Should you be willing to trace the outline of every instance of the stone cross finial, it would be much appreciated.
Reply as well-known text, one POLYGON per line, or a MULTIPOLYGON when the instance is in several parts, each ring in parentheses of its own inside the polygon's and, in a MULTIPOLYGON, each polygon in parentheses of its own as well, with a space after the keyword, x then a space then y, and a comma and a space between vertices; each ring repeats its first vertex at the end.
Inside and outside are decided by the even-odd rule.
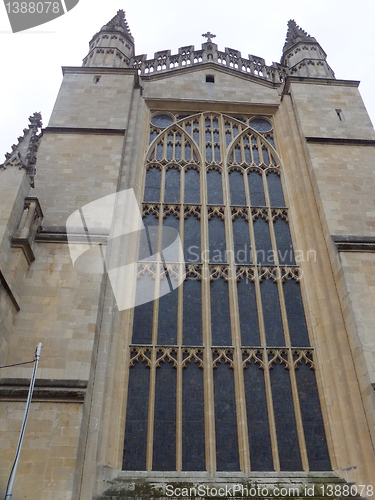
POLYGON ((215 34, 211 34, 208 30, 208 32, 204 34, 202 34, 202 36, 207 38, 207 43, 212 41, 211 39, 216 37, 216 35, 215 34))

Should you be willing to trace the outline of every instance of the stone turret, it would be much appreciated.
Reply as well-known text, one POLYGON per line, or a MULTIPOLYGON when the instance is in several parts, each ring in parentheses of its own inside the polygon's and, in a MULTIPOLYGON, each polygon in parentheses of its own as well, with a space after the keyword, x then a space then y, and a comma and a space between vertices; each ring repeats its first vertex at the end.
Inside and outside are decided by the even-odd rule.
POLYGON ((131 58, 134 57, 134 39, 131 33, 123 10, 119 10, 115 16, 105 25, 101 29, 91 40, 89 46, 89 52, 87 56, 83 61, 83 67, 101 67, 124 68, 130 67, 131 58))
POLYGON ((326 78, 331 79, 335 78, 334 73, 328 64, 326 60, 327 55, 315 38, 309 35, 302 29, 298 26, 294 20, 288 21, 288 30, 281 60, 281 64, 288 67, 291 76, 298 76, 316 78, 326 78))

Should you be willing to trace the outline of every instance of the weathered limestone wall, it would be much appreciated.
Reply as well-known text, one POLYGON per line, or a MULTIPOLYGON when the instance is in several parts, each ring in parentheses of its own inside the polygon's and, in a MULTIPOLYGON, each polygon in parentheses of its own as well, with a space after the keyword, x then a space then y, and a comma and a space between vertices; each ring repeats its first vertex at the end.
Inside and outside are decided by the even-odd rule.
POLYGON ((70 214, 84 205, 99 198, 116 192, 124 138, 123 134, 115 135, 69 133, 51 133, 47 131, 42 140, 39 150, 35 195, 38 197, 44 212, 44 227, 55 226, 64 226, 70 214))
MULTIPOLYGON (((95 332, 102 275, 77 273, 74 269, 70 257, 68 245, 63 243, 38 243, 34 248, 36 259, 32 264, 24 282, 22 294, 20 298, 20 310, 15 321, 14 330, 10 343, 7 364, 15 363, 21 359, 32 359, 35 347, 41 341, 43 346, 38 372, 38 378, 57 379, 88 380, 95 332)), ((28 377, 30 369, 20 367, 7 373, 7 377, 28 377)))
MULTIPOLYGON (((102 274, 82 274, 73 268, 68 245, 64 242, 66 221, 70 214, 88 203, 117 191, 123 152, 123 145, 132 101, 135 72, 76 68, 76 72, 67 70, 49 126, 45 131, 38 153, 36 188, 31 194, 38 197, 45 215, 42 231, 45 239, 36 241, 34 248, 35 259, 20 286, 19 303, 20 309, 15 318, 13 327, 7 313, 0 315, 9 330, 4 361, 9 364, 32 359, 36 345, 41 342, 43 346, 39 365, 35 396, 29 421, 22 458, 22 466, 18 471, 14 494, 34 499, 77 499, 85 456, 93 386, 97 365, 97 354, 106 284, 102 274), (94 75, 101 78, 94 84, 94 75)), ((14 455, 24 409, 31 370, 30 365, 2 370, 0 381, 0 427, 6 432, 12 424, 12 431, 2 443, 2 464, 0 480, 0 492, 4 493, 14 455)), ((10 249, 8 244, 5 253, 15 273, 19 272, 22 263, 16 261, 18 249, 10 249)), ((22 216, 25 194, 18 195, 10 191, 9 197, 22 216)), ((9 302, 1 288, 0 298, 9 302)))
POLYGON ((224 70, 208 67, 204 69, 197 67, 190 70, 183 70, 179 73, 156 75, 147 79, 146 77, 142 78, 141 84, 144 89, 143 95, 145 99, 161 99, 165 100, 166 96, 170 99, 185 101, 193 100, 198 102, 205 101, 219 103, 246 103, 256 105, 277 105, 279 102, 279 97, 276 89, 271 86, 268 82, 261 83, 255 82, 245 75, 235 75, 226 73, 224 70), (206 75, 212 75, 215 79, 215 83, 210 83, 206 82, 206 75))
POLYGON ((0 168, 0 283, 0 361, 2 365, 7 356, 10 336, 12 331, 14 319, 17 311, 17 300, 20 289, 21 283, 16 282, 17 277, 24 274, 26 268, 21 264, 27 264, 22 257, 20 260, 22 269, 16 269, 12 258, 11 237, 15 232, 21 219, 24 208, 24 199, 29 194, 30 186, 30 182, 27 174, 25 170, 21 170, 17 167, 9 167, 4 170, 0 168))
POLYGON ((305 137, 368 139, 375 139, 375 133, 358 89, 358 82, 348 82, 339 80, 323 81, 309 79, 301 82, 291 82, 290 87, 290 92, 298 119, 301 133, 305 137), (342 110, 342 121, 339 120, 336 110, 342 110))
POLYGON ((357 89, 342 82, 317 85, 303 81, 290 83, 290 95, 285 95, 280 110, 280 130, 277 134, 288 180, 287 185, 291 200, 292 226, 296 227, 295 234, 299 247, 302 230, 308 235, 308 247, 317 251, 317 262, 310 268, 312 284, 315 280, 315 290, 307 289, 306 296, 312 319, 317 351, 322 362, 321 369, 322 377, 321 388, 327 411, 327 420, 332 438, 332 452, 334 467, 345 479, 373 481, 374 459, 373 451, 375 414, 374 394, 369 374, 373 373, 374 343, 369 332, 375 321, 373 298, 371 294, 372 274, 366 271, 373 260, 372 254, 358 253, 339 253, 331 236, 373 236, 374 214, 373 186, 374 182, 373 165, 374 146, 368 142, 374 139, 375 135, 357 89), (301 198, 305 203, 313 195, 309 208, 297 207, 296 201, 301 198), (345 120, 340 121, 335 109, 341 109, 345 120), (301 190, 303 178, 306 187, 311 193, 301 190), (295 120, 295 129, 287 130, 295 120))
MULTIPOLYGON (((330 144, 316 144, 308 143, 308 150, 316 183, 318 194, 330 236, 375 236, 375 144, 371 146, 363 146, 349 143, 344 145, 330 144)), ((369 137, 372 131, 368 129, 369 137)), ((351 127, 356 128, 354 122, 351 127)))
POLYGON ((101 68, 64 68, 64 78, 49 123, 49 127, 126 129, 127 125, 135 78, 135 70, 117 70, 101 68))
MULTIPOLYGON (((31 406, 19 465, 13 491, 13 498, 25 498, 43 500, 72 500, 72 487, 77 465, 77 452, 82 414, 82 405, 73 403, 67 404, 57 404, 53 402, 38 402, 34 401, 31 406)), ((10 402, 0 401, 1 460, 0 467, 0 494, 4 497, 8 479, 15 454, 25 409, 25 402, 10 402)))

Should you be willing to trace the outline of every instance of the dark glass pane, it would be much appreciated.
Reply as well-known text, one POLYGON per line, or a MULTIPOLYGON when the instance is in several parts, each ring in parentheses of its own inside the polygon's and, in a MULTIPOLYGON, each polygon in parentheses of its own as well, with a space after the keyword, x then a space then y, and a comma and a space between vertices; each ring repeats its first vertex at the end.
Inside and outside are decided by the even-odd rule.
POLYGON ((252 150, 253 155, 254 163, 258 165, 260 164, 260 160, 258 148, 256 145, 252 150))
POLYGON ((209 236, 209 261, 213 263, 221 263, 226 262, 226 254, 225 231, 225 227, 224 222, 221 218, 215 215, 208 220, 209 236))
POLYGON ((221 177, 221 173, 216 170, 208 170, 207 173, 207 190, 208 204, 219 204, 217 205, 223 204, 222 184, 221 177))
POLYGON ((146 470, 146 457, 147 439, 148 417, 149 387, 150 370, 145 363, 138 361, 130 368, 127 405, 124 448, 123 461, 123 470, 146 470))
POLYGON ((251 157, 251 153, 249 148, 247 146, 245 149, 244 147, 245 157, 245 162, 249 165, 250 165, 252 161, 251 157))
POLYGON ((219 119, 215 118, 213 120, 213 128, 217 129, 218 127, 218 120, 219 119))
POLYGON ((175 159, 176 161, 180 161, 181 159, 181 143, 176 143, 175 146, 175 159))
POLYGON ((210 118, 206 118, 205 121, 205 127, 209 128, 210 126, 211 128, 211 120, 210 118))
POLYGON ((205 470, 205 437, 204 404, 203 371, 195 361, 188 364, 183 371, 182 380, 182 469, 192 471, 205 470))
POLYGON ((301 411, 310 470, 317 471, 331 470, 330 460, 327 446, 325 433, 315 376, 315 372, 307 365, 303 363, 296 371, 297 384, 301 411))
POLYGON ((268 417, 267 405, 263 370, 253 362, 251 364, 247 364, 244 370, 244 380, 246 403, 248 429, 250 453, 251 471, 274 471, 268 417))
POLYGON ((186 143, 185 146, 185 161, 191 161, 191 145, 188 143, 186 143))
POLYGON ((177 345, 177 324, 178 302, 178 290, 177 283, 174 279, 174 277, 165 276, 167 277, 162 278, 161 287, 165 293, 164 287, 168 287, 169 292, 159 298, 158 334, 157 339, 158 345, 177 345), (165 279, 168 283, 162 283, 165 279))
POLYGON ((155 116, 151 119, 151 123, 155 126, 159 127, 160 128, 164 128, 172 124, 174 120, 173 119, 171 116, 163 114, 160 114, 155 116))
POLYGON ((235 159, 237 163, 241 164, 242 160, 241 154, 241 150, 239 146, 236 146, 234 152, 235 150, 235 159))
POLYGON ((193 169, 185 170, 185 188, 184 203, 195 204, 200 204, 200 175, 199 171, 193 169))
POLYGON ((179 252, 178 239, 176 243, 176 240, 179 235, 179 228, 180 220, 174 215, 170 214, 165 217, 163 223, 162 238, 162 257, 165 262, 179 262, 179 252))
MULTIPOLYGON (((193 138, 197 145, 199 146, 199 129, 197 128, 198 129, 194 129, 193 134, 193 138)), ((195 123, 194 124, 195 126, 195 123)))
POLYGON ((263 150, 263 160, 265 164, 270 164, 270 160, 269 158, 268 151, 267 149, 263 147, 262 152, 263 150))
POLYGON ((165 188, 164 203, 180 203, 180 170, 173 168, 171 168, 166 171, 165 178, 165 188))
POLYGON ((233 128, 233 134, 235 138, 238 134, 238 129, 237 125, 234 125, 233 128))
POLYGON ((202 345, 202 310, 201 283, 198 279, 188 278, 183 282, 183 341, 184 345, 190 345, 195 346, 202 345))
POLYGON ((232 345, 230 320, 229 303, 229 294, 228 285, 224 278, 220 278, 214 279, 210 284, 211 310, 212 343, 212 345, 219 346, 228 346, 232 345))
POLYGON ((268 347, 284 346, 285 344, 282 321, 277 284, 270 279, 265 279, 260 285, 262 301, 264 324, 266 336, 266 342, 268 347))
POLYGON ((167 146, 167 160, 170 161, 173 159, 173 143, 168 141, 167 146))
POLYGON ((191 134, 191 124, 189 123, 185 123, 185 130, 190 136, 191 134))
POLYGON ((267 120, 260 118, 256 118, 251 120, 249 124, 251 128, 259 132, 267 132, 271 130, 272 130, 272 125, 267 120))
POLYGON ((226 146, 228 147, 230 143, 232 140, 232 136, 230 130, 228 130, 225 135, 226 139, 226 146))
POLYGON ((136 294, 133 325, 132 343, 137 344, 151 344, 152 340, 153 312, 154 301, 149 299, 153 299, 155 282, 149 275, 145 274, 138 278, 136 288, 136 294))
POLYGON ((235 262, 239 264, 249 264, 252 262, 251 255, 249 228, 248 221, 240 216, 233 221, 232 225, 233 229, 234 247, 234 254, 235 262))
POLYGON ((243 176, 242 172, 236 171, 231 171, 229 174, 231 204, 234 205, 246 205, 246 201, 243 176))
POLYGON ((191 214, 184 220, 184 256, 185 262, 201 262, 201 255, 200 222, 198 218, 191 214))
POLYGON ((275 148, 275 144, 273 138, 270 136, 266 136, 267 141, 274 147, 272 148, 275 148))
POLYGON ((215 144, 214 151, 214 158, 216 163, 219 163, 221 161, 220 146, 216 145, 215 144))
POLYGON ((234 380, 233 370, 222 360, 216 367, 213 372, 214 380, 214 396, 215 418, 216 444, 216 462, 218 471, 239 471, 239 465, 238 441, 237 432, 236 409, 235 399, 234 380))
POLYGON ((270 202, 271 206, 278 207, 284 207, 285 203, 282 188, 280 176, 274 172, 270 172, 267 176, 267 180, 270 202))
POLYGON ((260 206, 265 206, 265 200, 262 175, 263 174, 253 171, 248 174, 248 180, 250 195, 250 200, 251 206, 257 207, 260 206))
POLYGON ((218 143, 219 141, 219 131, 217 130, 215 130, 213 134, 213 138, 215 143, 218 143))
POLYGON ((289 227, 288 223, 284 220, 278 217, 274 222, 274 229, 277 247, 278 257, 279 261, 279 265, 285 266, 290 265, 294 265, 295 263, 294 253, 291 238, 289 227))
POLYGON ((147 170, 146 175, 144 197, 144 202, 159 202, 160 200, 161 173, 161 172, 158 168, 152 167, 147 170))
POLYGON ((283 284, 283 288, 290 336, 292 346, 304 347, 310 345, 309 340, 303 305, 300 286, 295 280, 286 280, 283 284))
POLYGON ((255 290, 255 285, 248 278, 244 277, 237 284, 238 301, 241 335, 241 343, 245 346, 259 346, 260 342, 259 327, 257 309, 255 290))
POLYGON ((150 138, 149 143, 150 143, 157 137, 158 133, 158 132, 154 130, 155 131, 151 131, 150 134, 150 138))
POLYGON ((163 156, 163 143, 159 143, 157 144, 156 159, 158 160, 162 160, 163 156))
POLYGON ((152 214, 147 214, 142 220, 145 227, 145 231, 141 233, 139 253, 139 260, 156 261, 157 246, 158 238, 158 226, 159 220, 152 214))
POLYGON ((207 146, 206 144, 206 161, 208 162, 212 162, 212 147, 209 143, 207 146))
POLYGON ((297 431, 294 410, 289 371, 277 360, 270 370, 270 375, 277 437, 280 465, 281 471, 287 471, 302 470, 302 466, 299 447, 297 431))
POLYGON ((268 222, 260 217, 258 217, 253 223, 255 242, 257 261, 258 264, 273 265, 274 263, 273 253, 269 230, 268 222))
POLYGON ((161 363, 159 368, 156 371, 155 406, 154 441, 153 446, 153 464, 152 469, 158 471, 172 471, 176 470, 176 370, 173 365, 174 364, 167 361, 161 363))
POLYGON ((211 138, 212 140, 211 134, 211 130, 209 129, 208 128, 205 132, 205 137, 206 143, 211 143, 211 138))

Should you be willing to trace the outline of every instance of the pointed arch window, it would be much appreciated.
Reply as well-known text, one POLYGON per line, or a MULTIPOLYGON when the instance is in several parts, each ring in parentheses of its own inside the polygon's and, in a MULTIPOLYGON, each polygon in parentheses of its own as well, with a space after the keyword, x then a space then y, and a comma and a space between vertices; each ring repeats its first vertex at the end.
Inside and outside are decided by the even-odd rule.
POLYGON ((205 471, 215 472, 289 471, 330 470, 330 464, 315 374, 314 350, 310 345, 301 287, 301 273, 295 258, 286 197, 283 188, 283 171, 276 151, 271 119, 259 116, 232 116, 209 112, 191 115, 158 112, 151 115, 150 144, 146 156, 143 207, 145 233, 141 239, 130 351, 129 382, 126 414, 123 468, 132 471, 205 471))

